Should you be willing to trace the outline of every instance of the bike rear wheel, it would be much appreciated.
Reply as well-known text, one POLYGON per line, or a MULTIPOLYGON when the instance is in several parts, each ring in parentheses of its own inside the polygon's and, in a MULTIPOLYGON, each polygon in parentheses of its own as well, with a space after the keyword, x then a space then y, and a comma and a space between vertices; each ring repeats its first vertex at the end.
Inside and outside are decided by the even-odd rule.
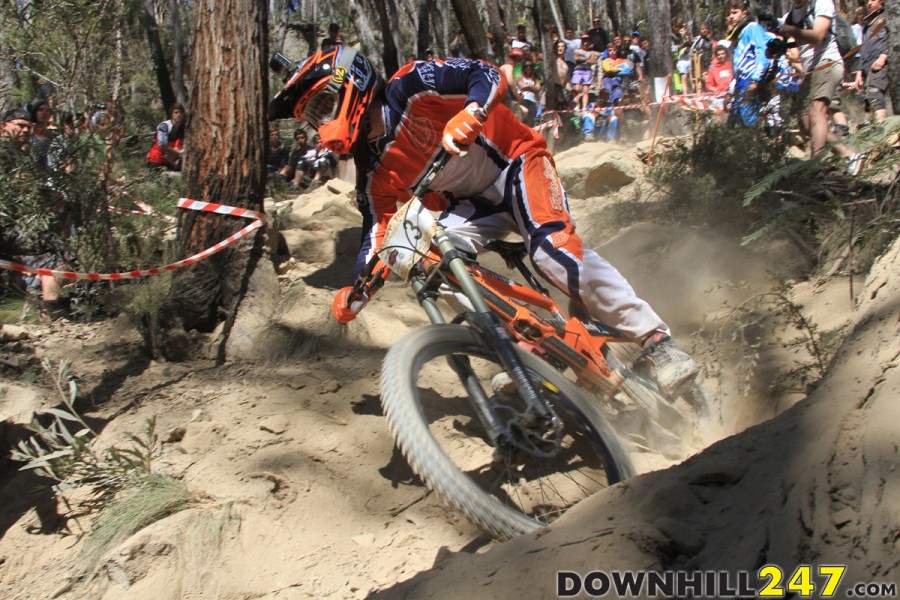
POLYGON ((466 370, 475 375, 499 421, 507 423, 514 436, 522 433, 521 417, 527 413, 518 394, 509 385, 497 387, 496 376, 503 371, 498 359, 473 329, 460 325, 434 325, 408 334, 390 350, 385 359, 381 377, 382 403, 395 440, 416 473, 446 502, 496 537, 507 538, 537 530, 588 496, 633 474, 631 464, 612 430, 574 384, 538 357, 516 350, 538 393, 550 404, 563 423, 560 431, 526 431, 521 446, 502 452, 491 445, 488 434, 449 359, 465 362, 466 370))

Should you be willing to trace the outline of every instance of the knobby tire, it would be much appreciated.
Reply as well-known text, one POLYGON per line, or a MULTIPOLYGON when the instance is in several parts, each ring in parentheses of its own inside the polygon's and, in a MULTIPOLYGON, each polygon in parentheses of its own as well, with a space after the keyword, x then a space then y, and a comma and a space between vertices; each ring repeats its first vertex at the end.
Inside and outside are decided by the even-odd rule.
MULTIPOLYGON (((540 358, 517 349, 519 357, 534 382, 564 421, 562 452, 564 456, 551 459, 516 455, 513 461, 492 455, 485 429, 471 411, 469 402, 461 388, 452 394, 430 390, 441 378, 422 381, 434 367, 452 374, 445 360, 448 356, 464 357, 471 364, 502 371, 497 359, 473 329, 460 325, 434 325, 410 333, 393 346, 384 360, 381 376, 381 398, 385 413, 396 442, 412 468, 443 500, 496 537, 504 539, 534 531, 595 491, 631 476, 633 472, 630 461, 612 430, 594 406, 587 401, 577 386, 540 358), (559 498, 538 502, 533 499, 558 493, 559 498), (501 473, 490 486, 487 478, 495 476, 495 469, 501 473), (442 415, 432 422, 434 414, 442 415)), ((505 395, 488 387, 486 394, 494 399, 498 410, 507 415, 504 401, 513 404, 519 400, 517 394, 505 395)))

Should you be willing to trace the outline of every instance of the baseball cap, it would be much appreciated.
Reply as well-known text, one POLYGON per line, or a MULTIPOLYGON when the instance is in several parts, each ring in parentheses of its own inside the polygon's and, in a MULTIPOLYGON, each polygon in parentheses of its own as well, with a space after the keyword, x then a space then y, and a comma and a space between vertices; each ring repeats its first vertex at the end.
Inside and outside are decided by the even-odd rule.
POLYGON ((7 123, 16 120, 22 120, 31 121, 31 117, 30 113, 22 109, 14 109, 6 111, 3 116, 2 122, 7 123))

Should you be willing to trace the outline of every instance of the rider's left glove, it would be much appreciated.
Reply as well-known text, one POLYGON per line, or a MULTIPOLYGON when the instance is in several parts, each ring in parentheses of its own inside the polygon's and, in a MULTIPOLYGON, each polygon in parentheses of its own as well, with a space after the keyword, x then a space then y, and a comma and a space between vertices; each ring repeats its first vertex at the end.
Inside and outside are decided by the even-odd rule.
POLYGON ((467 152, 466 147, 474 142, 483 129, 487 116, 485 111, 473 102, 453 117, 447 124, 444 130, 442 138, 443 147, 451 154, 464 157, 467 152))
POLYGON ((345 324, 355 319, 357 315, 367 303, 369 299, 366 293, 351 301, 354 289, 351 285, 340 289, 334 298, 331 309, 332 314, 338 322, 345 324))

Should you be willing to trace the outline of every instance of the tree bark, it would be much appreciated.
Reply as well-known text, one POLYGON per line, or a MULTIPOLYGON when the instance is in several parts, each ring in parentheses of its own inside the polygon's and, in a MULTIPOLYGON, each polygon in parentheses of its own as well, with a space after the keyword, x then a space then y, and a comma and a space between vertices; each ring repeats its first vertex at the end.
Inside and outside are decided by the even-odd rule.
MULTIPOLYGON (((620 21, 618 8, 616 4, 616 0, 605 0, 607 12, 610 24, 609 30, 610 38, 611 40, 616 32, 617 34, 620 30, 620 21)), ((648 4, 655 2, 661 0, 648 0, 648 4)), ((598 50, 602 52, 603 48, 598 50)))
POLYGON ((431 44, 430 14, 434 7, 435 0, 423 0, 419 10, 416 50, 418 57, 424 56, 424 52, 431 44))
POLYGON ((179 103, 185 104, 188 98, 184 78, 184 42, 178 0, 169 0, 170 16, 172 20, 174 53, 173 61, 174 81, 174 90, 179 103))
POLYGON ((359 37, 362 51, 372 61, 383 70, 383 64, 378 64, 381 60, 377 42, 368 18, 368 14, 360 4, 358 0, 349 0, 350 14, 350 18, 354 26, 359 37))
MULTIPOLYGON (((452 7, 465 37, 467 45, 471 53, 471 58, 486 58, 486 35, 476 6, 473 0, 451 0, 452 7)), ((502 60, 502 53, 499 60, 502 60)))
POLYGON ((159 37, 158 26, 152 0, 145 0, 141 18, 147 37, 155 70, 156 77, 164 110, 167 111, 176 101, 176 97, 162 45, 159 37))
POLYGON ((668 0, 648 0, 647 5, 648 13, 650 49, 649 64, 651 77, 659 77, 669 75, 672 70, 672 59, 670 51, 671 41, 670 33, 671 29, 671 10, 668 0))
MULTIPOLYGON (((266 100, 268 96, 266 72, 268 43, 267 6, 265 0, 199 0, 194 7, 195 42, 194 81, 190 103, 185 173, 189 199, 261 211, 265 185, 265 161, 267 154, 266 100)), ((170 358, 177 359, 179 322, 185 330, 211 331, 224 315, 226 319, 226 336, 263 247, 261 231, 251 243, 229 248, 177 273, 160 317, 174 342, 161 350, 170 358)), ((223 240, 247 224, 246 219, 196 211, 181 211, 176 246, 180 258, 195 254, 223 240)))
MULTIPOLYGON (((556 54, 552 49, 553 43, 545 25, 547 20, 546 13, 546 8, 544 4, 541 0, 536 0, 533 9, 534 20, 538 25, 539 44, 542 50, 543 58, 543 68, 546 75, 544 78, 544 92, 546 95, 546 110, 555 110, 559 108, 557 105, 557 85, 556 54)), ((551 3, 554 0, 546 0, 551 3)))
POLYGON ((504 32, 501 23, 499 0, 486 0, 486 6, 488 18, 488 28, 492 37, 491 42, 491 47, 493 51, 493 57, 497 64, 502 64, 504 60, 504 32))
POLYGON ((888 31, 889 59, 887 63, 889 71, 889 93, 891 97, 895 115, 900 111, 900 3, 893 1, 884 2, 885 10, 884 14, 888 31))
POLYGON ((396 6, 392 0, 373 0, 378 13, 382 37, 383 49, 382 55, 386 79, 391 77, 405 61, 400 56, 400 49, 395 37, 396 29, 394 26, 396 19, 396 6))

